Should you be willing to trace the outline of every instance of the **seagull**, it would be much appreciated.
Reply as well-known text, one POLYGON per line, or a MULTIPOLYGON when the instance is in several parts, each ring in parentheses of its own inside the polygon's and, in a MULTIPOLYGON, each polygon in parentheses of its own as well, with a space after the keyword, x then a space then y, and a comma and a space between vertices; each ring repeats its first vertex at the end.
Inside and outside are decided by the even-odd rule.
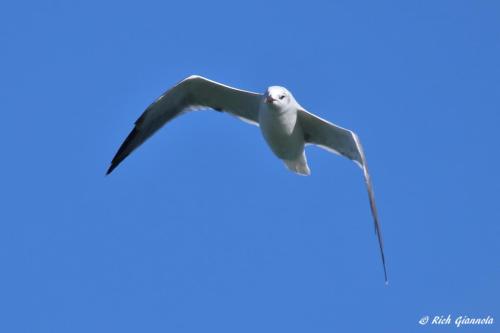
POLYGON ((343 156, 353 161, 362 169, 367 190, 382 262, 386 284, 388 283, 381 231, 371 179, 368 170, 365 155, 358 136, 353 132, 325 120, 309 112, 299 104, 286 88, 278 86, 271 86, 262 94, 247 91, 228 86, 200 76, 192 75, 181 81, 154 101, 137 120, 134 127, 116 153, 106 174, 110 174, 121 162, 165 124, 180 115, 190 111, 209 108, 221 112, 226 112, 246 122, 260 127, 265 140, 275 155, 282 160, 288 169, 297 174, 306 176, 311 174, 304 150, 306 145, 313 144, 325 149, 330 152, 343 156))

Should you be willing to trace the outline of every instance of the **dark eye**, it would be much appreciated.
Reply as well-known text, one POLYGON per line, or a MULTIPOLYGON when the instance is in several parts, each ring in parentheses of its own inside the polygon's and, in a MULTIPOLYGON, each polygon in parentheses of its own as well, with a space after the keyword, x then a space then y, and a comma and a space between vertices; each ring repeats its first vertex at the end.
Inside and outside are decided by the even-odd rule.
POLYGON ((283 100, 285 97, 285 95, 280 95, 279 98, 281 100, 283 100))

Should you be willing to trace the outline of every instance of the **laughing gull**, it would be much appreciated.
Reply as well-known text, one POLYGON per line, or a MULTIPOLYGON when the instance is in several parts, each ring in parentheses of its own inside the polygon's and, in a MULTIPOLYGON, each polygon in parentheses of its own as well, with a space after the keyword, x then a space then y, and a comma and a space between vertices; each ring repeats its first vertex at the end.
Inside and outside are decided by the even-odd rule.
POLYGON ((162 95, 148 107, 135 123, 136 125, 117 151, 106 174, 111 173, 124 159, 165 124, 174 118, 189 111, 204 108, 210 108, 220 112, 227 112, 249 123, 259 126, 266 141, 275 155, 283 161, 288 169, 300 175, 311 175, 304 149, 306 144, 313 144, 332 152, 346 157, 355 162, 361 167, 368 192, 369 200, 383 265, 385 280, 387 284, 387 274, 380 226, 374 196, 371 179, 368 170, 364 153, 358 136, 353 132, 338 126, 310 113, 298 103, 287 89, 277 86, 269 87, 264 94, 260 94, 238 89, 195 75, 183 80, 162 95))

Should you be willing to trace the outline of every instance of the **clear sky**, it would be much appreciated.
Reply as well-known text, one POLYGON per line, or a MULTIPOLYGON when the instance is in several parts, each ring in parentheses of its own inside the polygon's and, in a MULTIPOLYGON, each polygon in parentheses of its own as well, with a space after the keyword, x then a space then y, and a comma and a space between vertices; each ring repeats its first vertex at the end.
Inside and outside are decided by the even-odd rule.
MULTIPOLYGON (((500 141, 500 6, 498 1, 306 1, 301 5, 278 1, 227 2, 205 1, 4 1, 0 6, 0 92, 2 159, 0 166, 0 332, 455 332, 455 326, 419 326, 420 317, 440 315, 500 318, 500 186, 498 145, 500 141), (312 177, 292 175, 272 154, 257 128, 213 111, 193 113, 174 120, 125 161, 110 177, 103 176, 111 159, 141 112, 167 88, 193 73, 248 90, 263 92, 268 85, 285 85, 307 110, 357 132, 364 144, 375 187, 385 245, 390 284, 386 287, 361 171, 352 162, 313 147, 307 151, 312 177)), ((493 326, 473 327, 466 331, 499 332, 498 322, 493 326)))

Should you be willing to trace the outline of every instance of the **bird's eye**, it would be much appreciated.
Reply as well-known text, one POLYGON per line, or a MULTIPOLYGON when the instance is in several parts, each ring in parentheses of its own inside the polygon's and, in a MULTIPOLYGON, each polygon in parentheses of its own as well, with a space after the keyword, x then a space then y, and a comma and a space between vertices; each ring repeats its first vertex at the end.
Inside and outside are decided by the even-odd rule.
POLYGON ((283 100, 285 97, 285 95, 280 95, 279 98, 281 100, 283 100))

